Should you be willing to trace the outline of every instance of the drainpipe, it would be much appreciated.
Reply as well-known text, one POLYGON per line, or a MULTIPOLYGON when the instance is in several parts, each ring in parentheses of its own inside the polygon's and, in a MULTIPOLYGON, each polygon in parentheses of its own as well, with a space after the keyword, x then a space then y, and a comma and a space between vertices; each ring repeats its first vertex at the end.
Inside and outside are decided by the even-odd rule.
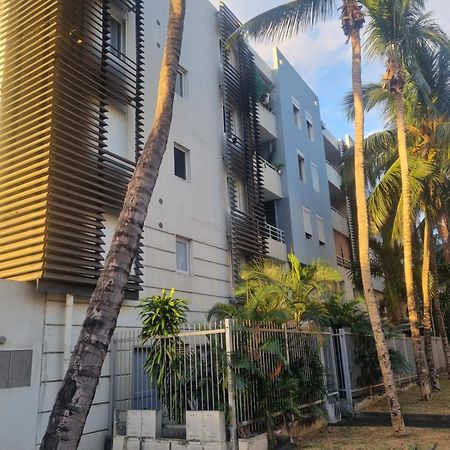
POLYGON ((64 377, 70 362, 72 346, 72 334, 73 314, 74 296, 71 294, 66 294, 65 309, 64 334, 64 345, 63 368, 63 377, 64 377))

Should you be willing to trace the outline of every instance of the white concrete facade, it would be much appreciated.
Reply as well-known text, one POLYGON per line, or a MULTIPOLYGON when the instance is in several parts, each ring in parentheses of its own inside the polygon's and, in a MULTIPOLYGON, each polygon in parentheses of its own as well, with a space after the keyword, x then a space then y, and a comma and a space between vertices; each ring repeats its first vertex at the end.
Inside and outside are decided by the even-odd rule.
MULTIPOLYGON (((216 302, 227 302, 233 291, 229 243, 227 184, 223 155, 223 137, 222 96, 220 86, 221 67, 217 10, 206 0, 188 0, 181 61, 184 77, 183 96, 176 94, 173 121, 166 152, 146 220, 143 243, 143 297, 175 287, 178 295, 189 299, 190 321, 203 321, 206 313, 216 302), (174 174, 174 146, 181 148, 185 152, 187 173, 186 180, 174 174), (176 244, 178 238, 188 243, 188 271, 177 270, 176 244)), ((37 448, 42 438, 54 400, 62 379, 65 329, 65 295, 38 293, 34 284, 0 280, 0 300, 2 307, 0 318, 0 336, 6 336, 6 343, 0 346, 0 351, 33 350, 30 387, 0 389, 0 450, 25 450, 37 448)), ((145 1, 145 123, 147 132, 151 127, 156 99, 160 66, 165 40, 168 9, 166 0, 145 1)), ((79 450, 97 450, 103 447, 110 423, 109 388, 110 359, 108 354, 79 450)), ((133 129, 134 119, 130 111, 111 105, 109 112, 109 150, 129 159, 134 159, 134 137, 128 130, 133 129)), ((77 340, 89 298, 75 297, 70 335, 72 348, 77 340)), ((139 326, 135 301, 125 300, 118 321, 118 329, 134 328, 139 326)), ((286 245, 280 241, 273 241, 269 250, 279 261, 285 261, 286 245)), ((105 248, 109 248, 116 221, 116 217, 106 216, 105 248)), ((278 173, 269 167, 274 187, 267 187, 277 198, 283 195, 278 173)), ((270 133, 276 137, 275 116, 264 110, 263 118, 270 133)), ((133 26, 127 27, 129 49, 133 47, 133 26)), ((258 59, 257 64, 268 78, 272 71, 258 59)))

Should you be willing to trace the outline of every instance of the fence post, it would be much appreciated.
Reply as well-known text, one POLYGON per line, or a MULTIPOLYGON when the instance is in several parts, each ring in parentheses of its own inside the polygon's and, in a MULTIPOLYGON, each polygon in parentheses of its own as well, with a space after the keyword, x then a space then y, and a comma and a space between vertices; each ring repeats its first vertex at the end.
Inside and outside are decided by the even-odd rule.
POLYGON ((347 342, 347 337, 345 329, 339 329, 339 334, 340 346, 342 362, 342 370, 344 381, 345 391, 348 411, 351 413, 353 412, 352 387, 349 359, 348 353, 347 342))
POLYGON ((289 349, 288 332, 286 323, 283 323, 283 327, 285 339, 286 360, 288 367, 290 364, 290 353, 289 349))
POLYGON ((232 363, 233 341, 233 321, 227 318, 224 322, 225 330, 225 340, 227 363, 227 375, 228 381, 227 385, 228 395, 228 403, 230 411, 229 425, 230 427, 230 442, 232 450, 238 450, 237 427, 237 419, 236 400, 235 383, 234 372, 231 363, 232 363))

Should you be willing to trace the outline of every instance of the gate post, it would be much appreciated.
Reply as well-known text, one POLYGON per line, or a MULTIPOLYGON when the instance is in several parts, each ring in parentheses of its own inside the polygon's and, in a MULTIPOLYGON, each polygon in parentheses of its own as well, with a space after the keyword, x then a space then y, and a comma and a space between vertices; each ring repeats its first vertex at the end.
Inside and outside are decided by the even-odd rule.
POLYGON ((232 362, 233 342, 233 326, 234 322, 228 318, 224 320, 225 332, 225 341, 227 365, 227 375, 228 381, 227 385, 228 397, 228 403, 230 411, 229 425, 230 429, 230 442, 232 450, 238 450, 237 427, 236 393, 235 388, 235 383, 234 372, 231 364, 232 362))
POLYGON ((347 337, 345 329, 339 329, 339 338, 341 354, 342 371, 344 382, 347 407, 348 410, 351 414, 353 411, 352 386, 349 359, 347 343, 347 337))

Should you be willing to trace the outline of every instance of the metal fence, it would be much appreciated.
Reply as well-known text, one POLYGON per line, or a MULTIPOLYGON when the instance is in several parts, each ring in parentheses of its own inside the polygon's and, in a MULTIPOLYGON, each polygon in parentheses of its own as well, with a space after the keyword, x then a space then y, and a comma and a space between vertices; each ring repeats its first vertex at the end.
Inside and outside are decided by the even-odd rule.
MULTIPOLYGON (((132 330, 118 333, 114 336, 112 346, 112 359, 113 374, 112 397, 115 435, 124 435, 126 431, 126 412, 131 409, 158 409, 163 411, 163 436, 183 438, 186 411, 225 410, 230 420, 231 429, 241 437, 251 435, 265 426, 260 412, 262 403, 276 405, 280 387, 276 382, 282 364, 299 365, 305 379, 315 383, 313 367, 317 362, 326 368, 323 372, 324 382, 333 414, 339 416, 337 385, 332 334, 307 332, 295 325, 281 325, 225 320, 227 321, 187 325, 174 340, 168 337, 143 343, 139 336, 139 330, 132 330), (176 350, 177 360, 172 369, 167 371, 164 382, 158 390, 145 369, 146 360, 156 347, 161 354, 176 350), (260 386, 267 380, 273 383, 268 386, 260 386), (263 399, 260 393, 268 390, 263 399)), ((309 396, 305 390, 301 404, 295 405, 300 409, 306 409, 312 405, 325 403, 322 396, 309 396)))
MULTIPOLYGON (((297 367, 306 383, 318 384, 317 376, 323 377, 325 392, 309 394, 308 389, 299 397, 297 408, 306 409, 315 406, 325 408, 331 421, 339 421, 341 417, 341 407, 352 412, 355 401, 383 390, 381 379, 374 379, 369 384, 364 376, 364 356, 356 336, 343 329, 333 332, 309 332, 296 325, 282 325, 226 320, 226 321, 186 325, 178 335, 142 342, 139 336, 139 330, 122 331, 115 334, 112 344, 112 409, 114 420, 114 434, 126 435, 126 411, 157 409, 163 411, 163 437, 185 438, 185 411, 225 411, 231 436, 247 437, 264 428, 261 406, 270 404, 273 412, 281 395, 279 379, 282 366, 297 367), (176 355, 176 360, 164 374, 164 381, 157 384, 150 379, 145 362, 156 350, 159 355, 176 355), (317 372, 317 362, 324 369, 317 372)), ((388 347, 399 354, 404 363, 402 370, 395 375, 398 384, 412 382, 416 377, 411 339, 402 336, 388 339, 388 347)), ((440 338, 433 338, 433 347, 437 370, 445 369, 445 360, 440 338)), ((275 421, 282 421, 281 412, 273 415, 275 421)))

